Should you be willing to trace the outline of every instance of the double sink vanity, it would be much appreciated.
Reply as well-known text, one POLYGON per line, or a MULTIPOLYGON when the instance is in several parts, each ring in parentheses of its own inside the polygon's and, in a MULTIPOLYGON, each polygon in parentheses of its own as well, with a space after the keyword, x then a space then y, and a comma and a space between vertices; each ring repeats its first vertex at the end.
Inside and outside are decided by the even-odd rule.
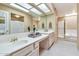
MULTIPOLYGON (((40 54, 44 51, 42 50, 48 50, 53 44, 55 40, 54 36, 55 38, 54 33, 53 31, 49 31, 45 32, 43 31, 39 31, 37 32, 32 34, 30 33, 25 33, 24 32, 24 37, 20 37, 23 36, 23 34, 20 35, 20 36, 16 34, 15 36, 19 36, 17 37, 18 38, 14 37, 12 39, 8 39, 1 41, 3 42, 0 41, 1 42, 0 45, 0 56, 37 56, 42 55, 40 54), (26 36, 26 34, 27 34, 27 35, 26 36), (33 35, 34 35, 34 36, 33 37, 33 35)), ((5 38, 6 38, 6 37, 5 36, 5 38)), ((0 37, 0 39, 1 39, 1 38, 0 37)))

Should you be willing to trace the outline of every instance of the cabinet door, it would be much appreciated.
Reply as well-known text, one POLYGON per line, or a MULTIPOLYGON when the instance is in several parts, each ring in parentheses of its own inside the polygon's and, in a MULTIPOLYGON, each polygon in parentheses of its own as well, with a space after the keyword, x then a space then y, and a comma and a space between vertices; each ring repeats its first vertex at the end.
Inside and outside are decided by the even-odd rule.
POLYGON ((23 49, 12 54, 12 56, 24 56, 32 52, 33 49, 33 45, 30 45, 30 46, 23 48, 23 49))
POLYGON ((49 48, 49 39, 48 38, 44 38, 44 40, 39 43, 40 48, 47 49, 49 48))
POLYGON ((54 33, 51 33, 49 36, 49 47, 51 47, 51 46, 54 42, 54 33))

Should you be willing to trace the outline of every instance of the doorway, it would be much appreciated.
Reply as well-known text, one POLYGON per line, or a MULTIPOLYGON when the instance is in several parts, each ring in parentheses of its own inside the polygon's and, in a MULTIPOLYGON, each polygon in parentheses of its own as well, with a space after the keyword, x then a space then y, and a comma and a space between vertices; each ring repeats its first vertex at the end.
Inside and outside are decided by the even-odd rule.
POLYGON ((65 17, 65 39, 69 41, 73 41, 73 42, 77 40, 77 16, 75 15, 71 16, 69 16, 65 17))
POLYGON ((72 42, 76 42, 77 38, 77 16, 73 15, 73 16, 62 17, 58 18, 58 38, 61 39, 67 40, 72 42))
POLYGON ((63 17, 59 17, 61 18, 58 18, 58 38, 63 39, 65 38, 65 21, 63 17))

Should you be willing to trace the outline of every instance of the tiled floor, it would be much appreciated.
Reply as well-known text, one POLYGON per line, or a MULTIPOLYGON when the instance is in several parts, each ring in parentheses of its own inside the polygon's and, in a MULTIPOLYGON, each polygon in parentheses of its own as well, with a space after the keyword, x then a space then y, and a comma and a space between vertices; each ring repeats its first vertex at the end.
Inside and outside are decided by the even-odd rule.
POLYGON ((48 50, 42 51, 44 52, 40 55, 43 56, 79 56, 79 49, 78 51, 77 46, 75 42, 71 42, 62 40, 58 40, 58 42, 57 42, 48 50))

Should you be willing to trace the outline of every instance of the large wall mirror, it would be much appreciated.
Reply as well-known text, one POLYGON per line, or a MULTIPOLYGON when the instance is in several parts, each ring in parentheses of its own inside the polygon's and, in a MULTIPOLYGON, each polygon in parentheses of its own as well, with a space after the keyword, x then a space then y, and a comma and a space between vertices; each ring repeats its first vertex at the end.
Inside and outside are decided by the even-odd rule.
POLYGON ((0 16, 0 35, 3 34, 1 35, 5 34, 5 17, 0 16))
POLYGON ((11 23, 10 29, 10 33, 19 33, 24 32, 24 16, 19 15, 17 14, 11 13, 11 20, 10 25, 11 23))
POLYGON ((9 24, 8 14, 9 15, 8 13, 4 11, 0 11, 0 35, 9 34, 9 25, 8 27, 9 24))
POLYGON ((5 11, 1 11, 0 9, 0 35, 10 34, 17 33, 23 33, 24 31, 24 16, 19 15, 14 13, 9 13, 5 11))

